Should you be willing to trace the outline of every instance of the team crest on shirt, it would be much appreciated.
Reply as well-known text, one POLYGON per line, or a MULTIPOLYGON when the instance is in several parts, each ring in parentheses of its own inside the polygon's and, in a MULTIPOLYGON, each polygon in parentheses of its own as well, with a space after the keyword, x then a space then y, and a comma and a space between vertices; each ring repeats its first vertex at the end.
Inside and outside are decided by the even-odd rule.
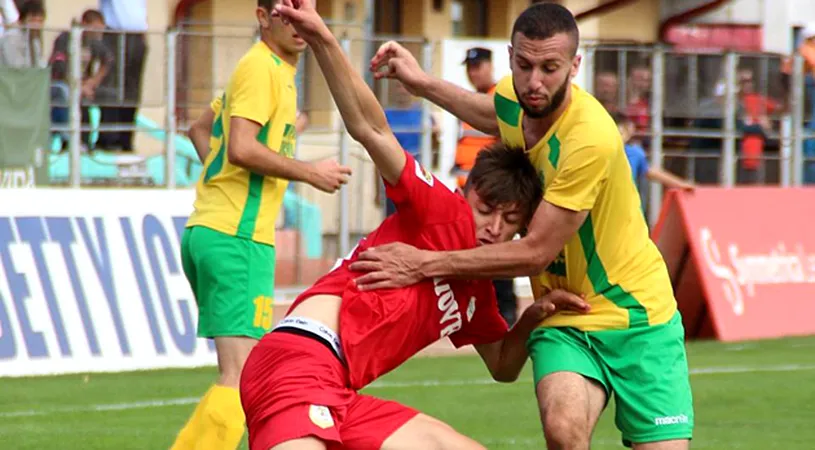
POLYGON ((309 412, 309 417, 312 422, 319 427, 323 429, 326 429, 334 426, 334 421, 330 411, 328 407, 324 406, 316 405, 310 405, 309 412))
POLYGON ((431 187, 434 185, 434 179, 431 173, 417 162, 415 164, 415 172, 416 176, 431 187))
POLYGON ((470 298, 468 307, 467 308, 466 313, 468 322, 471 322, 473 317, 476 310, 476 297, 474 296, 470 298))

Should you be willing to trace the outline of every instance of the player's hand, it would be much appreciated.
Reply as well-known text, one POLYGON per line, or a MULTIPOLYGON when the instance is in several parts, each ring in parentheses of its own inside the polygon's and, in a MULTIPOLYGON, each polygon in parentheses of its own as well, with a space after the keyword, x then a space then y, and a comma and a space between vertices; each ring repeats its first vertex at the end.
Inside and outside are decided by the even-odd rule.
POLYGON ((312 170, 307 181, 312 186, 326 193, 334 193, 343 185, 347 183, 352 171, 350 167, 339 165, 335 160, 325 160, 312 164, 312 170))
POLYGON ((591 308, 582 295, 577 295, 564 290, 556 289, 544 295, 527 307, 523 314, 525 320, 529 320, 536 323, 553 314, 560 311, 570 311, 580 313, 587 313, 591 308))
POLYGON ((289 23, 305 41, 310 43, 328 29, 314 7, 314 2, 311 0, 281 0, 273 7, 272 16, 280 16, 284 23, 289 23))
POLYGON ((371 248, 359 254, 357 260, 350 265, 349 269, 353 271, 369 272, 355 280, 357 288, 362 291, 378 289, 390 289, 403 287, 417 283, 423 279, 419 269, 425 260, 427 252, 406 244, 398 242, 371 248))
POLYGON ((389 41, 381 46, 370 62, 370 69, 374 74, 375 79, 389 78, 401 81, 409 92, 414 95, 420 95, 417 91, 418 87, 424 79, 426 75, 413 55, 406 49, 395 41, 389 41))

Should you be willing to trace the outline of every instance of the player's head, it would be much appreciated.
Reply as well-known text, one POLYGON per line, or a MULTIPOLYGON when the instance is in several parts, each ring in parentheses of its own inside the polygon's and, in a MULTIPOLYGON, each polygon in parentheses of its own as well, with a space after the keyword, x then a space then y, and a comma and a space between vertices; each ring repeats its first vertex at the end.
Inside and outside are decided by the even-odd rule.
POLYGON ((463 190, 466 199, 472 208, 476 227, 476 237, 479 245, 491 244, 510 240, 528 224, 542 197, 542 189, 536 170, 522 149, 509 147, 499 142, 487 147, 479 152, 474 165, 470 172, 463 190))
POLYGON ((552 3, 538 3, 527 8, 516 20, 513 27, 509 52, 514 88, 520 104, 526 115, 532 118, 542 118, 548 116, 560 107, 568 96, 572 78, 576 76, 581 58, 577 54, 579 34, 575 19, 569 10, 562 6, 552 3))
POLYGON ((621 135, 623 142, 626 143, 632 138, 636 130, 636 126, 633 120, 629 117, 624 114, 619 112, 612 113, 612 117, 617 125, 619 131, 621 135))
POLYGON ((284 24, 280 16, 272 16, 274 5, 280 0, 258 0, 257 5, 256 14, 259 24, 262 38, 268 43, 271 42, 275 46, 274 50, 293 56, 295 56, 305 50, 306 44, 304 40, 300 38, 294 28, 289 24, 284 24))
POLYGON ((492 51, 488 49, 480 47, 477 47, 468 49, 463 63, 466 67, 467 76, 469 81, 478 92, 486 93, 494 85, 492 55, 492 51))

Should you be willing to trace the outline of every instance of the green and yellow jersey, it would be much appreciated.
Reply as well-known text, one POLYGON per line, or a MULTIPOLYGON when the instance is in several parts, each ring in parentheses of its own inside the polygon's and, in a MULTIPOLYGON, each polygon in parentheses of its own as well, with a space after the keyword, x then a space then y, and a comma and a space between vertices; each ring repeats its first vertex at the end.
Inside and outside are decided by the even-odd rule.
POLYGON ((297 101, 295 82, 295 68, 274 54, 263 41, 255 44, 241 59, 231 77, 223 96, 214 100, 211 106, 215 114, 209 151, 201 177, 197 183, 194 210, 186 226, 204 226, 231 235, 271 245, 275 242, 275 225, 288 184, 287 180, 260 175, 230 164, 226 154, 226 146, 229 140, 231 117, 241 117, 262 125, 256 139, 272 151, 291 158, 294 152, 296 136, 295 126, 297 101))
POLYGON ((522 127, 524 113, 516 98, 510 75, 499 81, 494 99, 502 140, 509 145, 526 148, 544 186, 544 200, 559 207, 575 211, 589 210, 588 217, 560 254, 538 278, 545 291, 557 288, 585 294, 592 310, 586 314, 559 313, 544 320, 541 325, 547 327, 571 326, 586 331, 633 328, 666 323, 673 317, 677 307, 667 269, 661 254, 651 239, 641 208, 641 201, 624 150, 624 146, 616 124, 598 101, 576 85, 571 86, 571 101, 567 109, 538 143, 527 149, 522 127))

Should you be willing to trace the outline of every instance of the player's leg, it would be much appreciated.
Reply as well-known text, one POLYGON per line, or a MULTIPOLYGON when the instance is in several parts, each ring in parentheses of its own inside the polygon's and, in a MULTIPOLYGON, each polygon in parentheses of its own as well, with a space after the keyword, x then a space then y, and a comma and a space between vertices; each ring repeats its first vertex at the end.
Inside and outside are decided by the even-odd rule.
MULTIPOLYGON (((201 416, 204 407, 212 390, 210 388, 204 395, 197 405, 189 419, 176 438, 171 450, 177 450, 194 449, 196 440, 200 434, 201 416)), ((193 257, 191 252, 192 228, 186 228, 182 236, 181 245, 181 258, 183 271, 190 285, 193 294, 198 305, 199 319, 201 314, 205 314, 207 310, 207 305, 199 300, 198 289, 198 278, 193 257)))
POLYGON ((548 448, 554 450, 580 450, 589 448, 593 430, 607 402, 608 397, 604 373, 591 348, 584 333, 572 328, 539 328, 533 332, 527 345, 533 364, 534 377, 542 427, 548 448))
POLYGON ((275 446, 270 450, 323 450, 327 448, 326 444, 319 439, 312 437, 308 437, 285 442, 275 446))
POLYGON ((690 441, 686 439, 680 440, 669 440, 656 442, 633 444, 633 450, 686 450, 690 448, 690 441))
POLYGON ((486 449, 480 443, 458 432, 450 426, 439 420, 424 414, 420 414, 411 419, 387 438, 381 447, 382 450, 409 450, 420 448, 429 450, 460 449, 471 449, 475 450, 486 449))
MULTIPOLYGON (((198 428, 196 450, 235 449, 239 443, 244 431, 244 417, 238 390, 241 370, 251 350, 259 338, 270 329, 272 321, 272 296, 274 281, 274 251, 273 247, 234 237, 203 227, 192 227, 188 246, 197 279, 197 299, 199 306, 198 336, 215 338, 219 373, 218 382, 212 386, 197 412, 198 428)), ((179 450, 185 447, 173 446, 179 450)))
POLYGON ((359 394, 349 406, 341 430, 341 436, 344 448, 351 450, 367 450, 371 449, 394 450, 411 450, 415 449, 432 450, 454 449, 458 450, 485 449, 479 443, 459 433, 450 426, 439 420, 423 414, 399 403, 359 394))
POLYGON ((616 415, 615 422, 622 435, 624 444, 640 450, 669 450, 689 448, 694 422, 692 398, 681 317, 678 312, 668 323, 647 327, 590 333, 592 341, 608 367, 607 378, 615 394, 616 415))
POLYGON ((341 443, 340 432, 347 409, 357 394, 346 387, 347 371, 340 360, 320 338, 306 334, 302 335, 278 329, 266 335, 252 351, 244 367, 240 384, 241 401, 246 415, 250 450, 259 450, 299 448, 321 448, 332 447, 341 443))

